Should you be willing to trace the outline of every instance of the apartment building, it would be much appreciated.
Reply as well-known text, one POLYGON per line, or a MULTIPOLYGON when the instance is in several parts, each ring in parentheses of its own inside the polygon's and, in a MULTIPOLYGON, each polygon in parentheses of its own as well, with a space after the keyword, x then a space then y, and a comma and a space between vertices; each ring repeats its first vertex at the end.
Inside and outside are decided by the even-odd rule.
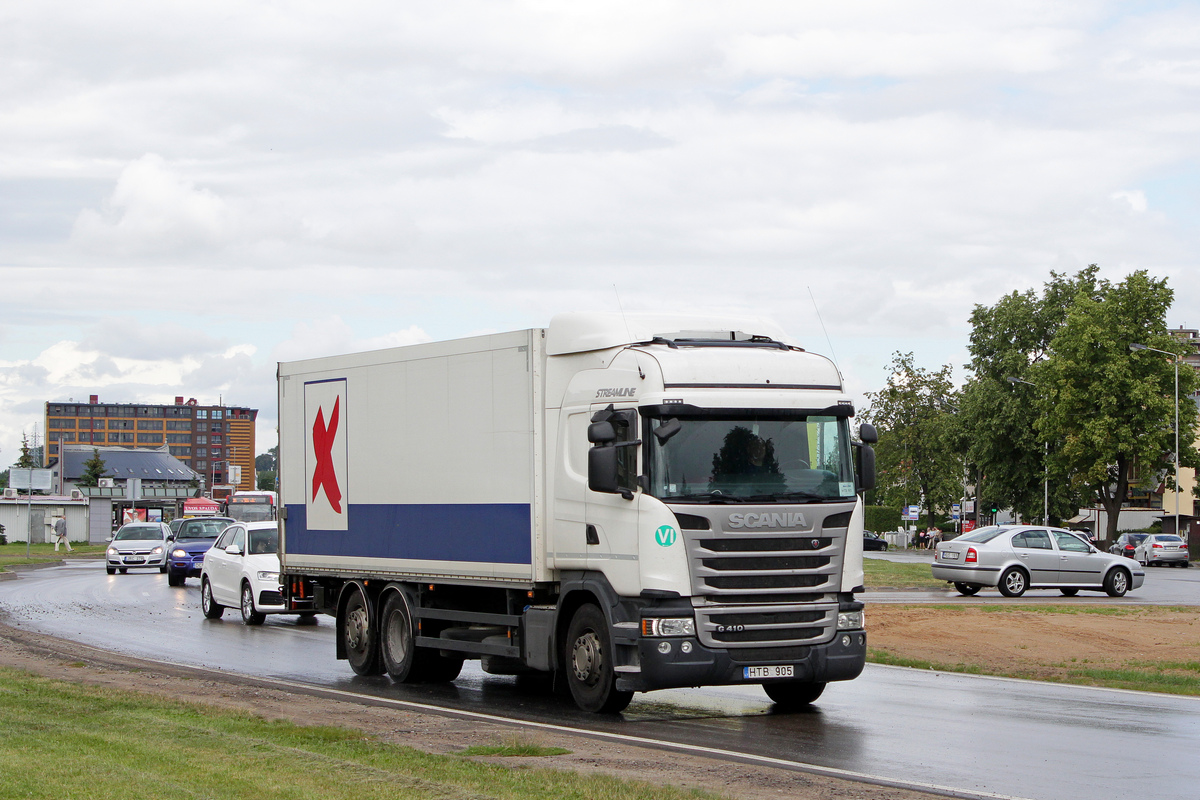
POLYGON ((92 395, 87 404, 72 402, 46 402, 45 407, 45 466, 58 460, 60 445, 116 445, 134 449, 167 447, 170 454, 203 477, 205 490, 220 495, 235 490, 255 490, 255 426, 258 410, 238 406, 206 405, 178 396, 172 405, 101 403, 97 395, 92 395))

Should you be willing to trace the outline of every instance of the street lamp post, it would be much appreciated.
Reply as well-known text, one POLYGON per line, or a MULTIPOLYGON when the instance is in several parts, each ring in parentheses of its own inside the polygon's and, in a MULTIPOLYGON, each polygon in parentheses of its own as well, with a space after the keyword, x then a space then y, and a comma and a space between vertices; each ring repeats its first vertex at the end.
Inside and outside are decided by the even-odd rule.
POLYGON ((1137 343, 1130 343, 1128 348, 1132 351, 1139 351, 1146 350, 1169 356, 1174 359, 1174 394, 1175 416, 1174 430, 1175 448, 1174 458, 1175 466, 1175 534, 1182 537, 1180 526, 1180 505, 1179 496, 1180 492, 1179 477, 1179 370, 1180 357, 1178 354, 1150 347, 1137 343))
MULTIPOLYGON (((1049 527, 1048 506, 1048 438, 1044 443, 1044 457, 1043 461, 1044 475, 1044 511, 1043 524, 1049 527)), ((1009 375, 1006 379, 1011 383, 1016 384, 1020 383, 1038 388, 1037 384, 1009 375)))

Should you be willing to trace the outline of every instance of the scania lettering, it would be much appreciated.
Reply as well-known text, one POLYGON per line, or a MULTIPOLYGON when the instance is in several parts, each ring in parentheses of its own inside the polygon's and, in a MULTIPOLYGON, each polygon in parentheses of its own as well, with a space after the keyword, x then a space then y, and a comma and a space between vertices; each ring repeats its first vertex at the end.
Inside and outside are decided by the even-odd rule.
POLYGON ((585 711, 619 713, 636 693, 663 688, 758 683, 782 710, 814 702, 829 682, 855 678, 865 666, 866 640, 862 602, 862 492, 874 484, 874 429, 853 424, 854 408, 833 362, 806 351, 772 322, 752 319, 566 314, 537 329, 288 363, 278 366, 281 563, 286 603, 293 612, 322 611, 336 620, 336 655, 360 675, 388 674, 394 682, 453 681, 468 658, 492 674, 549 673, 585 711))

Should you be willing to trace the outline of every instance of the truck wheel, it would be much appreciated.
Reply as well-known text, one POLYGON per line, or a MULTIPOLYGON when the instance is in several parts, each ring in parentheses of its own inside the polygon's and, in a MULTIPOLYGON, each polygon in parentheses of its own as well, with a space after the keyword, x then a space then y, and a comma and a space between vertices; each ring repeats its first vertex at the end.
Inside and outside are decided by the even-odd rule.
POLYGON ((567 682, 576 704, 583 710, 595 713, 619 713, 630 703, 633 692, 616 690, 613 650, 606 620, 601 610, 596 605, 588 604, 577 609, 568 628, 564 644, 563 661, 567 682))
POLYGON ((381 641, 380 646, 384 669, 394 681, 401 683, 422 681, 433 682, 446 682, 454 680, 461 671, 463 661, 461 657, 446 657, 433 650, 415 647, 411 612, 406 598, 401 592, 394 592, 385 604, 381 622, 381 641))
POLYGON ((819 698, 826 687, 826 682, 784 681, 762 683, 764 691, 773 702, 783 710, 793 710, 802 708, 807 706, 819 698))
POLYGON ((202 580, 201 595, 201 601, 202 611, 205 617, 209 619, 218 619, 223 615, 224 607, 216 602, 213 597, 210 582, 206 579, 202 580))
POLYGON ((384 671, 380 656, 375 621, 371 619, 370 607, 360 587, 356 587, 346 605, 342 629, 347 657, 351 667, 356 674, 364 676, 379 675, 384 671))
POLYGON ((408 603, 401 592, 393 592, 386 602, 381 619, 382 639, 380 645, 384 668, 393 681, 400 683, 418 680, 416 673, 416 649, 413 639, 413 631, 408 603))

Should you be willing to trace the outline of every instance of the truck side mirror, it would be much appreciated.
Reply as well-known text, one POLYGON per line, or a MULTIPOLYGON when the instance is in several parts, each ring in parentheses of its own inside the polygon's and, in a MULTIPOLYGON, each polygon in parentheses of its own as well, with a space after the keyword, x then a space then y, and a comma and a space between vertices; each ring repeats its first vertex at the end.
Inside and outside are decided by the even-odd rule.
POLYGON ((681 430, 682 426, 678 419, 672 418, 663 421, 660 425, 653 429, 653 433, 661 444, 667 441, 681 430))
POLYGON ((856 448, 858 457, 858 475, 860 491, 870 491, 876 487, 876 475, 875 452, 871 446, 864 444, 856 448))
POLYGON ((593 444, 603 444, 610 443, 616 440, 617 436, 615 427, 611 421, 599 421, 589 424, 587 435, 588 435, 588 441, 593 444))
POLYGON ((593 447, 588 452, 588 486, 590 490, 603 493, 618 493, 620 489, 618 482, 618 460, 616 447, 593 447))
POLYGON ((862 423, 860 426, 860 440, 865 444, 874 444, 878 442, 878 434, 876 429, 871 423, 862 423))

